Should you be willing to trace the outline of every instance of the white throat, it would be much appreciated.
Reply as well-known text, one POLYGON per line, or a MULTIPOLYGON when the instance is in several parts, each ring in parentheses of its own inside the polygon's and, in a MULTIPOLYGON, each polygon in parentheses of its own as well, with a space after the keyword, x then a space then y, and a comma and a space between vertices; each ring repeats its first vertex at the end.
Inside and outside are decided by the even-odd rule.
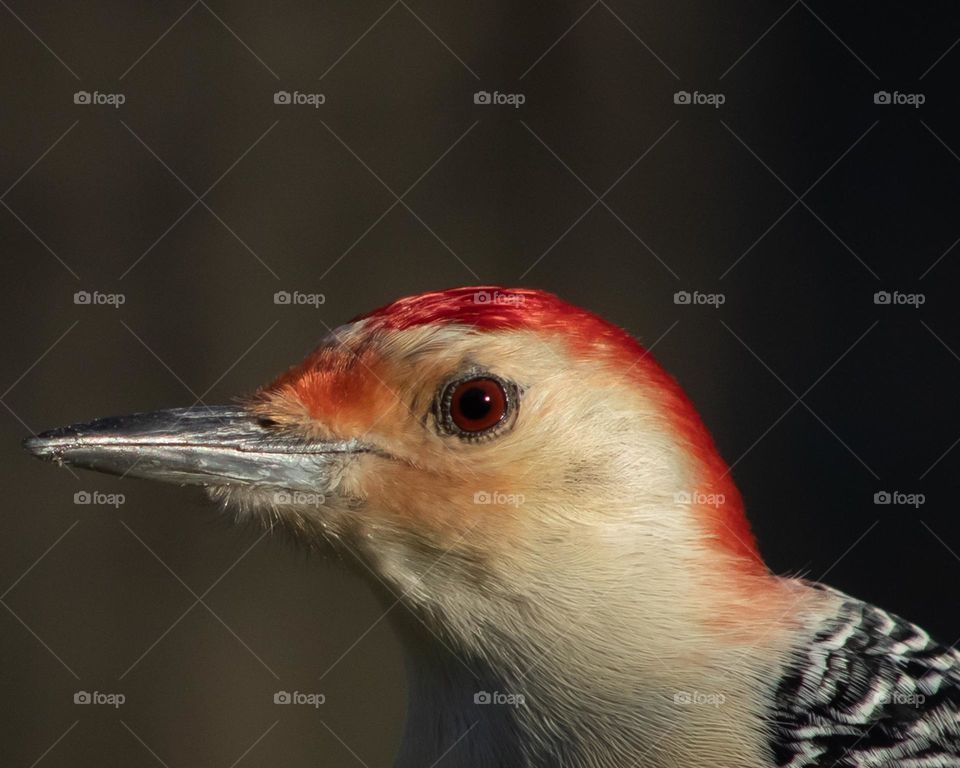
MULTIPOLYGON (((621 601, 629 596, 612 594, 577 620, 575 610, 549 616, 546 604, 496 617, 507 629, 493 636, 495 621, 477 616, 465 620, 453 635, 439 636, 408 614, 399 625, 407 657, 409 692, 407 725, 395 768, 426 768, 434 764, 459 768, 545 768, 561 765, 567 768, 631 765, 653 768, 698 765, 697 755, 723 756, 739 768, 759 768, 768 764, 767 735, 761 730, 767 702, 764 681, 776 680, 789 648, 779 647, 784 629, 759 616, 754 630, 734 639, 724 627, 704 631, 705 624, 682 624, 685 612, 699 609, 676 605, 673 639, 660 645, 651 639, 666 628, 644 629, 641 616, 630 617, 621 601), (529 622, 526 633, 517 627, 522 618, 529 622), (684 734, 699 734, 694 742, 684 734)), ((785 580, 783 600, 795 599, 785 580)))

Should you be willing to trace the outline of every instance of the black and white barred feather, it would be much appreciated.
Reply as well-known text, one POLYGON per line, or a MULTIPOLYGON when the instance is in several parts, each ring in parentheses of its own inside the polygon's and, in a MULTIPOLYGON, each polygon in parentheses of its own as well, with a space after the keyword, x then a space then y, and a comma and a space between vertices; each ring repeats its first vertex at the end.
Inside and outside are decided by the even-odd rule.
POLYGON ((791 768, 960 768, 960 652, 932 641, 924 630, 876 607, 828 589, 841 599, 839 611, 815 634, 812 644, 800 651, 776 689, 773 751, 776 765, 791 768))

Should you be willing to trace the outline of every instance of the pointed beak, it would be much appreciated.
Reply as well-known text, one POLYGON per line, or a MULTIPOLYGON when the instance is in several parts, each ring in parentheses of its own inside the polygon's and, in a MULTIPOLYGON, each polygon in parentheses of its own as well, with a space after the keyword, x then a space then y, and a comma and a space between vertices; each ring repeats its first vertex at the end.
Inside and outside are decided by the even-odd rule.
POLYGON ((222 406, 165 410, 106 418, 51 430, 25 440, 24 448, 38 458, 116 475, 143 478, 185 485, 254 485, 310 492, 323 491, 328 487, 333 466, 340 463, 350 454, 367 452, 371 448, 357 441, 315 441, 296 436, 236 406, 222 406))

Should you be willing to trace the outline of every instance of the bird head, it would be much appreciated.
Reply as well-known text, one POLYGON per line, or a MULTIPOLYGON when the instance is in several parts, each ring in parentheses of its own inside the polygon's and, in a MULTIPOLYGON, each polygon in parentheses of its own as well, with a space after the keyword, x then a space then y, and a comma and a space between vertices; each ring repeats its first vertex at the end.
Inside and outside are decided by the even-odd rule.
POLYGON ((302 541, 345 550, 459 654, 511 671, 561 653, 569 680, 589 649, 629 648, 614 669, 581 669, 586 685, 646 664, 646 675, 664 674, 648 659, 691 658, 704 650, 677 631, 680 625, 732 627, 731 617, 756 610, 744 585, 759 584, 769 575, 758 558, 737 491, 698 414, 675 382, 627 332, 539 290, 482 287, 427 293, 398 300, 336 329, 309 356, 237 406, 183 409, 105 419, 51 431, 26 441, 36 456, 117 474, 202 486, 238 513, 286 526, 302 541))

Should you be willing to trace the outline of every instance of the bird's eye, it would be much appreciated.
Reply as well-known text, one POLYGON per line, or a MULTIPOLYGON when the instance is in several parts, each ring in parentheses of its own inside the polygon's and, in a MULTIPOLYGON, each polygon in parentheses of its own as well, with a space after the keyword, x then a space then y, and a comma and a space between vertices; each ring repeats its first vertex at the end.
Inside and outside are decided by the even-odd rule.
POLYGON ((453 382, 447 385, 440 400, 440 413, 441 421, 448 431, 465 437, 478 436, 491 431, 506 418, 512 403, 512 398, 506 385, 497 378, 490 375, 479 375, 453 382))

